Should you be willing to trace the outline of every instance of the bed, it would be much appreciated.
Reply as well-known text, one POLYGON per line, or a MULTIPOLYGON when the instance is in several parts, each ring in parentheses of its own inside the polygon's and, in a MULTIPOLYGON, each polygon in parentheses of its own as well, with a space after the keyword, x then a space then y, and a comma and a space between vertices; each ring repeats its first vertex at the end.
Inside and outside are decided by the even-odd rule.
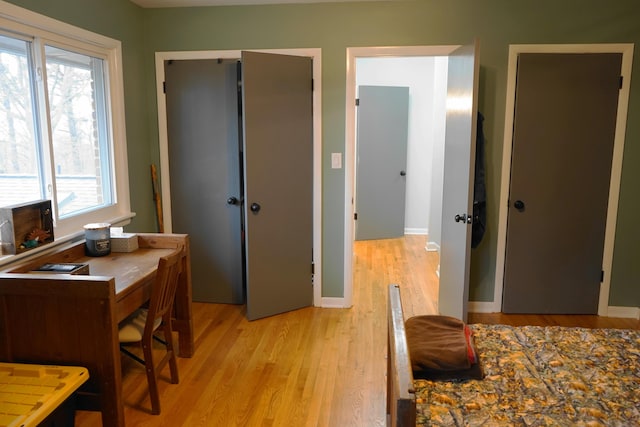
POLYGON ((483 374, 482 380, 444 380, 414 379, 398 285, 389 285, 387 404, 388 425, 401 427, 410 426, 495 426, 512 425, 535 426, 627 426, 640 425, 640 331, 620 329, 589 329, 583 328, 492 325, 470 325, 483 374))

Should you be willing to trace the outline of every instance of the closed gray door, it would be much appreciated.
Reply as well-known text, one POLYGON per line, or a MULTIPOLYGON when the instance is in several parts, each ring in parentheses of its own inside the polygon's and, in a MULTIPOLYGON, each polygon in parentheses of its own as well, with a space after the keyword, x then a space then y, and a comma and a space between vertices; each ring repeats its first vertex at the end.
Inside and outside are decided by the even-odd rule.
POLYGON ((474 166, 476 138, 478 81, 479 71, 478 41, 473 44, 462 46, 451 53, 448 60, 447 101, 443 187, 442 230, 440 261, 440 278, 438 306, 440 314, 456 317, 466 321, 468 301, 471 240, 471 222, 467 220, 472 213, 474 166))
POLYGON ((408 126, 409 87, 359 86, 358 91, 356 191, 356 207, 357 217, 355 233, 355 240, 383 239, 400 237, 404 235, 406 176, 408 126))
POLYGON ((518 60, 517 82, 504 280, 503 311, 511 313, 597 313, 601 276, 608 199, 621 70, 622 54, 520 54, 518 60))
POLYGON ((239 204, 227 204, 230 197, 241 198, 237 79, 237 60, 175 60, 165 62, 165 77, 170 177, 172 232, 187 233, 190 237, 192 265, 193 297, 194 301, 243 304, 244 298, 241 234, 241 208, 239 204))
POLYGON ((247 317, 252 320, 312 305, 313 196, 313 151, 312 58, 251 52, 242 52, 245 184, 247 276, 247 317))

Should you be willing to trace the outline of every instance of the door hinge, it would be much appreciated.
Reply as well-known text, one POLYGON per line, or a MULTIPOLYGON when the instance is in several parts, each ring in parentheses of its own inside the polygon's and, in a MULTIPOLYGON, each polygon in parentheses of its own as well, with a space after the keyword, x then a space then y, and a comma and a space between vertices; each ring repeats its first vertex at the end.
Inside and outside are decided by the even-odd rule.
POLYGON ((354 213, 354 220, 357 220, 358 218, 358 214, 356 213, 354 213))
POLYGON ((315 273, 315 265, 312 261, 311 266, 311 271, 312 277, 315 273))
POLYGON ((602 269, 600 279, 600 283, 603 283, 604 281, 604 272, 602 269))
POLYGON ((313 92, 315 87, 314 83, 314 79, 311 79, 311 91, 313 92))
POLYGON ((166 81, 163 81, 163 93, 167 94, 166 93, 166 81))
POLYGON ((622 89, 623 85, 623 76, 620 76, 619 81, 619 89, 622 89))
POLYGON ((359 105, 360 100, 357 98, 356 97, 355 104, 356 106, 360 106, 359 105))

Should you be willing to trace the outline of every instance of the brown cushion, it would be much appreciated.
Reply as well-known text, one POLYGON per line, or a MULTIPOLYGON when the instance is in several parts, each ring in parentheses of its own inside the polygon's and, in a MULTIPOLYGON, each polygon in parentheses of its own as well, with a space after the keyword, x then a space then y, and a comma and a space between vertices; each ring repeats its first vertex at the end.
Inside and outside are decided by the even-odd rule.
POLYGON ((481 366, 477 363, 477 357, 470 331, 463 321, 452 317, 436 315, 424 315, 410 318, 405 323, 407 340, 413 372, 415 378, 438 379, 482 379, 482 374, 481 366))

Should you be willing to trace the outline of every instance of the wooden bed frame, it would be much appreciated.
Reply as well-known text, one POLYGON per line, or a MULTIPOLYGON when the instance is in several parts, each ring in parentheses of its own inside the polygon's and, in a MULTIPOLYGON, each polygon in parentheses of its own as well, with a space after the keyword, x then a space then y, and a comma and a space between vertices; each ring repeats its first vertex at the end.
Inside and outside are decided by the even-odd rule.
POLYGON ((393 427, 405 427, 409 426, 416 427, 416 399, 413 381, 413 376, 406 337, 399 285, 391 284, 388 293, 388 345, 387 368, 387 425, 393 427))

